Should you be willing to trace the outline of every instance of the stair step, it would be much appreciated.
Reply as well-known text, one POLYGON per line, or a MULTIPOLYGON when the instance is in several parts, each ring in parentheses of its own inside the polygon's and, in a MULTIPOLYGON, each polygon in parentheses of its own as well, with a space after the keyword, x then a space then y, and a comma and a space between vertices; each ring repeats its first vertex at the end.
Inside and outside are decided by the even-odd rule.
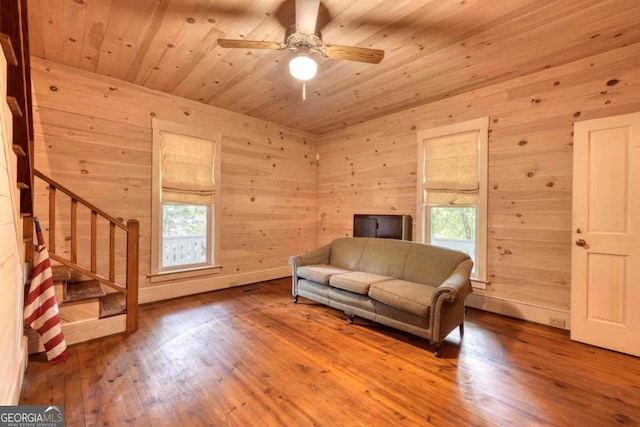
POLYGON ((66 302, 59 306, 59 313, 60 319, 64 322, 73 322, 94 319, 98 319, 100 315, 100 300, 96 297, 91 299, 87 299, 76 301, 66 302))
POLYGON ((120 293, 111 293, 102 298, 101 297, 100 314, 100 318, 108 317, 124 313, 126 310, 126 299, 124 295, 120 293))
POLYGON ((53 265, 52 268, 52 274, 54 282, 63 282, 68 281, 71 277, 70 268, 64 265, 53 265))
POLYGON ((88 280, 84 281, 68 282, 67 287, 65 302, 78 301, 87 299, 100 298, 104 297, 106 294, 97 280, 88 280))

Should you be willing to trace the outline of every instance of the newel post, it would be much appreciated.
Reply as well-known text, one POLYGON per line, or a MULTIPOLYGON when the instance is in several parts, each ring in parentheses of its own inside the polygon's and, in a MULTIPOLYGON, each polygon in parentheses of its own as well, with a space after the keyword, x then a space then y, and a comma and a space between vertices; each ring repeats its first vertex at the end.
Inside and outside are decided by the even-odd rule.
POLYGON ((127 307, 126 330, 129 333, 135 332, 138 328, 138 287, 139 243, 139 224, 138 220, 132 219, 127 222, 128 231, 127 236, 127 265, 126 270, 127 282, 127 299, 126 303, 127 307))

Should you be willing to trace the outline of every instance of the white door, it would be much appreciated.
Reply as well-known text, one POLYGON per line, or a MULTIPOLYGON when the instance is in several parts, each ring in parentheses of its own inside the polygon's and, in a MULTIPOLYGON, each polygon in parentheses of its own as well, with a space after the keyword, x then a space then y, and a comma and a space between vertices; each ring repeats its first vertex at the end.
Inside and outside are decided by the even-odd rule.
POLYGON ((571 309, 571 339, 633 355, 640 356, 640 113, 624 115, 576 123, 574 129, 573 183, 573 225, 571 309))

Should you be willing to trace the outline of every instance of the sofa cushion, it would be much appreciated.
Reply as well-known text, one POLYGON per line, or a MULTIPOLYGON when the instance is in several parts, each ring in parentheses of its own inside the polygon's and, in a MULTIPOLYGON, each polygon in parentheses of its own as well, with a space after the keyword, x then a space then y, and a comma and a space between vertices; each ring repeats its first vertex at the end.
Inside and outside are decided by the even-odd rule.
POLYGON ((298 282, 298 292, 306 296, 309 294, 315 295, 319 297, 324 301, 328 301, 329 295, 330 286, 321 284, 316 282, 305 279, 300 279, 298 282))
POLYGON ((362 252, 370 239, 362 238, 339 238, 332 241, 331 245, 329 263, 334 266, 352 271, 356 271, 360 270, 359 265, 362 252))
POLYGON ((396 308, 416 315, 425 317, 428 316, 432 295, 436 288, 422 284, 398 279, 394 279, 372 284, 369 289, 369 296, 373 299, 379 301, 396 308))
POLYGON ((328 264, 317 264, 315 265, 310 265, 298 267, 296 272, 298 277, 306 279, 327 285, 329 284, 329 280, 332 275, 347 273, 351 271, 328 264))
POLYGON ((329 300, 329 305, 335 308, 337 308, 349 313, 353 313, 353 309, 357 309, 369 312, 374 312, 374 301, 366 295, 362 295, 336 288, 330 287, 328 292, 329 300))
POLYGON ((367 295, 371 284, 392 279, 391 277, 378 275, 370 273, 356 271, 356 272, 345 273, 331 276, 329 282, 331 286, 363 295, 367 295))
MULTIPOLYGON (((396 327, 397 324, 410 325, 421 330, 429 329, 430 326, 429 321, 429 315, 425 316, 418 316, 412 313, 395 308, 381 302, 372 300, 375 305, 375 320, 388 325, 396 327)), ((411 332, 420 336, 424 336, 423 332, 415 330, 411 332)))
POLYGON ((388 276, 399 279, 405 279, 404 274, 405 262, 407 255, 414 243, 400 240, 371 238, 368 241, 362 252, 360 259, 358 270, 376 274, 388 276))
POLYGON ((467 254, 441 247, 425 244, 414 244, 407 255, 402 278, 407 281, 416 282, 436 287, 442 284, 458 266, 460 263, 469 258, 467 254))

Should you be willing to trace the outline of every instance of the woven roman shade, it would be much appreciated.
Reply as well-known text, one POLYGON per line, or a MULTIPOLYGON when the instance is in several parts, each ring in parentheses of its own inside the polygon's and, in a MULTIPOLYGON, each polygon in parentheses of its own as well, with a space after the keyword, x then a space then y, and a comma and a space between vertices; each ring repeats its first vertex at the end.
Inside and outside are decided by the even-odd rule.
POLYGON ((162 193, 161 198, 162 202, 198 205, 212 205, 215 190, 214 173, 215 141, 200 138, 161 131, 161 181, 162 193))
POLYGON ((478 146, 479 130, 466 132, 423 140, 424 147, 425 171, 424 189, 426 193, 426 202, 430 204, 449 205, 463 205, 476 204, 478 200, 479 187, 478 178, 478 146))

